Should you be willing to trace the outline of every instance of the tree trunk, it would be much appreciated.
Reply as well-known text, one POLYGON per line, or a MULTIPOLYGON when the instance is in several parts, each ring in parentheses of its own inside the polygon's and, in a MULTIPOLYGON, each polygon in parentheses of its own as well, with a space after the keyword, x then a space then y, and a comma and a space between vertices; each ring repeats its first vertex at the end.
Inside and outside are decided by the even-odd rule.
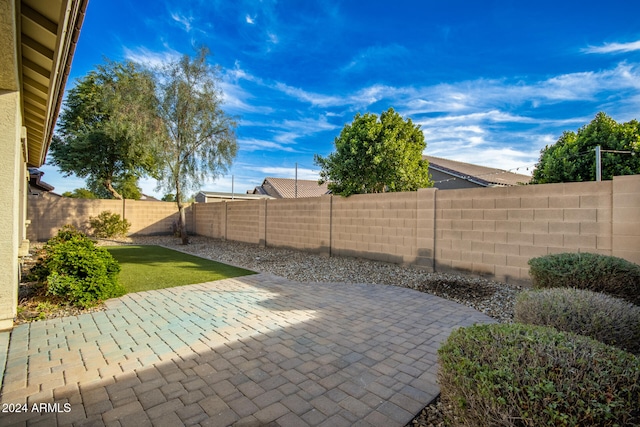
POLYGON ((122 195, 119 194, 112 185, 112 183, 110 179, 108 179, 104 181, 104 185, 107 190, 112 194, 115 199, 119 199, 119 200, 123 199, 122 195))
POLYGON ((185 245, 189 244, 189 237, 187 233, 186 224, 186 219, 185 210, 184 206, 180 206, 179 211, 179 225, 178 223, 180 234, 181 240, 183 245, 185 245))

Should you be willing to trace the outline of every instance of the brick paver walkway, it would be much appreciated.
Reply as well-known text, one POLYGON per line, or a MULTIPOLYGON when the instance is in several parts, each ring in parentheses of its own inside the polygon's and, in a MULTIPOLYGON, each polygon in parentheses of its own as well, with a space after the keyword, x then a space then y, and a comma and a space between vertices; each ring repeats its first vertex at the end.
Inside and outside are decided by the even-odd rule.
POLYGON ((201 425, 206 426, 402 426, 439 393, 436 381, 437 348, 454 327, 493 321, 473 309, 427 294, 393 286, 296 283, 266 273, 227 280, 127 295, 107 302, 108 311, 17 326, 11 333, 0 334, 0 354, 8 347, 1 397, 0 425, 157 426, 201 425))

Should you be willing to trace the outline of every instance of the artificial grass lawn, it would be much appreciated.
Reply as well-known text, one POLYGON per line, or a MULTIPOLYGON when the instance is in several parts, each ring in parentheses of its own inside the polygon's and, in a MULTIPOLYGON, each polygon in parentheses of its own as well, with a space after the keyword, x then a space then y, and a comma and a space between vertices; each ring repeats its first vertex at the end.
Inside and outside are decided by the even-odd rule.
POLYGON ((116 246, 105 247, 120 264, 121 268, 118 278, 128 293, 159 289, 218 280, 246 275, 255 274, 254 272, 176 251, 158 246, 116 246))

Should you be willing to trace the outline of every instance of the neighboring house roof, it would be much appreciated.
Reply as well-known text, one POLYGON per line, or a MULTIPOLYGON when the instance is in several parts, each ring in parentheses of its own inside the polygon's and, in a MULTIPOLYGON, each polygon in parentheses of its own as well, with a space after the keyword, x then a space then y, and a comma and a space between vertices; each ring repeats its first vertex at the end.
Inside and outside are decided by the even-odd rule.
POLYGON ((275 198, 296 198, 318 197, 322 195, 329 194, 328 183, 320 184, 315 180, 305 180, 286 178, 278 178, 268 177, 263 181, 262 185, 257 187, 253 190, 252 194, 268 195, 275 198))
POLYGON ((235 193, 215 192, 205 191, 201 191, 197 193, 195 198, 197 202, 203 203, 206 202, 228 200, 247 200, 266 199, 270 199, 273 197, 266 195, 251 194, 235 193))
POLYGON ((29 174, 29 194, 39 194, 52 191, 54 187, 40 180, 44 173, 36 168, 28 168, 29 174))
MULTIPOLYGON (((505 170, 466 163, 432 156, 422 156, 429 161, 429 169, 451 177, 446 180, 461 180, 469 182, 479 186, 487 187, 498 186, 511 186, 525 184, 530 182, 531 176, 510 172, 505 170)), ((436 181, 434 187, 439 187, 436 181)))

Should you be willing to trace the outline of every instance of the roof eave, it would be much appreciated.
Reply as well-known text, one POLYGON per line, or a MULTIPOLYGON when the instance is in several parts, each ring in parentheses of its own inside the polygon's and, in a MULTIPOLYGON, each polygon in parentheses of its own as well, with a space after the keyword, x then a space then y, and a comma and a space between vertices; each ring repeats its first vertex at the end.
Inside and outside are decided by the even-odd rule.
MULTIPOLYGON (((27 160, 28 166, 39 167, 44 164, 64 95, 64 89, 68 79, 73 57, 86 11, 88 0, 62 0, 60 4, 61 15, 57 25, 56 42, 51 69, 45 71, 49 73, 47 93, 40 97, 40 104, 45 108, 44 116, 26 121, 28 149, 29 155, 27 160)), ((26 59, 23 51, 21 88, 24 97, 26 91, 24 74, 32 62, 26 59)), ((29 33, 22 34, 25 40, 29 38, 29 33)), ((31 9, 25 2, 25 9, 31 9)))

